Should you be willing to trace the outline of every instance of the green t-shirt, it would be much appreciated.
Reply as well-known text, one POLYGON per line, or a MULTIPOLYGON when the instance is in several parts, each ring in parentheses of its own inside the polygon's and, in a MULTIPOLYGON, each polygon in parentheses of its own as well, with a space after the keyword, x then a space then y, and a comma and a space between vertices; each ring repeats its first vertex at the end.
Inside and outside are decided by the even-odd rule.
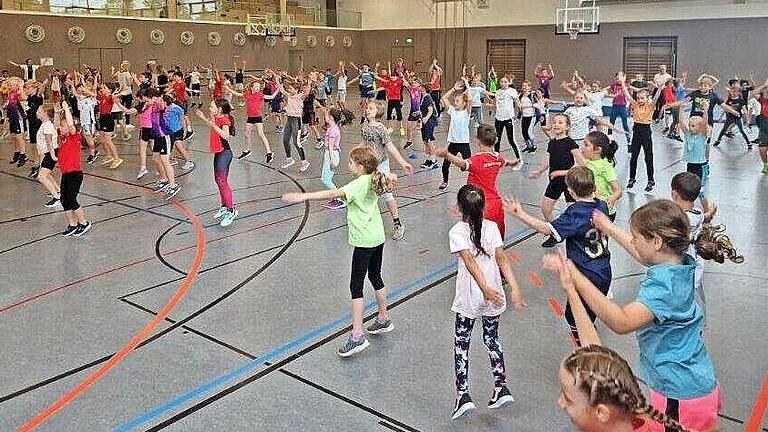
POLYGON ((347 217, 349 237, 349 245, 369 248, 379 246, 385 242, 385 236, 383 224, 378 204, 378 198, 371 185, 371 175, 361 175, 341 188, 345 195, 344 200, 347 204, 347 217))
MULTIPOLYGON (((588 160, 586 164, 587 168, 593 172, 595 179, 596 192, 599 199, 605 201, 612 195, 611 182, 617 181, 617 177, 614 166, 605 158, 598 160, 588 160)), ((617 209, 614 205, 612 208, 609 208, 609 214, 615 214, 617 209)))
POLYGON ((487 88, 488 86, 488 91, 492 93, 496 92, 498 88, 498 79, 496 78, 488 78, 488 83, 487 88))

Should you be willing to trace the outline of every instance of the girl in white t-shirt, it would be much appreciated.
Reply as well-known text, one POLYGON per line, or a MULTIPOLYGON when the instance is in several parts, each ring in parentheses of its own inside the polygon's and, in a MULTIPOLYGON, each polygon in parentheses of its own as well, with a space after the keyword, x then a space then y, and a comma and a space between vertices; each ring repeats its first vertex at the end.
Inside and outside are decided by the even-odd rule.
POLYGON ((483 218, 485 201, 483 190, 473 185, 465 185, 458 191, 457 202, 462 221, 453 226, 449 233, 450 251, 459 257, 455 296, 451 310, 456 313, 455 330, 455 357, 454 361, 457 395, 452 420, 456 420, 475 407, 469 393, 469 350, 472 330, 476 319, 482 318, 483 340, 489 352, 492 373, 494 377, 494 391, 488 404, 489 409, 496 409, 514 401, 507 385, 504 360, 498 334, 499 316, 507 308, 503 290, 500 271, 507 281, 515 308, 522 309, 525 304, 508 260, 504 252, 503 240, 496 224, 483 218))
POLYGON ((54 180, 52 174, 57 161, 58 137, 58 133, 52 121, 55 112, 53 106, 45 107, 42 106, 37 109, 36 115, 41 124, 37 132, 37 151, 41 158, 40 167, 37 179, 46 189, 50 193, 52 197, 49 201, 44 204, 45 207, 52 208, 60 205, 60 191, 58 182, 54 180))

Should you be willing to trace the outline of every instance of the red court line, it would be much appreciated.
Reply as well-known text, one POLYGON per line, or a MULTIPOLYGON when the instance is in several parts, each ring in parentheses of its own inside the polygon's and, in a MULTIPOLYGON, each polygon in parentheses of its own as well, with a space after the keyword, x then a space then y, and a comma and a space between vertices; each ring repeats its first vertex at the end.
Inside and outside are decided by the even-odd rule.
POLYGON ((205 253, 205 232, 197 216, 185 206, 173 199, 173 204, 183 212, 193 225, 196 235, 197 251, 193 262, 188 271, 187 276, 179 288, 159 313, 146 325, 125 345, 97 370, 64 395, 54 403, 31 419, 19 429, 19 432, 28 432, 39 426, 98 381, 108 372, 128 356, 133 349, 149 336, 170 313, 187 293, 191 285, 196 278, 205 253))
POLYGON ((762 420, 768 407, 768 373, 767 373, 762 385, 761 390, 756 401, 749 419, 746 425, 745 432, 759 432, 762 424, 762 420))
POLYGON ((539 276, 537 275, 535 271, 531 270, 527 271, 527 276, 531 283, 537 287, 542 287, 544 283, 543 282, 539 276))

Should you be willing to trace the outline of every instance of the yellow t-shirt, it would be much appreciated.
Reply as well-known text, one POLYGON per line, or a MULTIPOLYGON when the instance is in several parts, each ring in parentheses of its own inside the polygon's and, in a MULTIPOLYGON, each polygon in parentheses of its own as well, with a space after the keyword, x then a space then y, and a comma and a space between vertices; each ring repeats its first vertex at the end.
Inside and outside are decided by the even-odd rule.
POLYGON ((652 102, 632 102, 631 105, 632 112, 632 116, 634 123, 639 124, 651 124, 654 110, 655 110, 655 104, 652 102))

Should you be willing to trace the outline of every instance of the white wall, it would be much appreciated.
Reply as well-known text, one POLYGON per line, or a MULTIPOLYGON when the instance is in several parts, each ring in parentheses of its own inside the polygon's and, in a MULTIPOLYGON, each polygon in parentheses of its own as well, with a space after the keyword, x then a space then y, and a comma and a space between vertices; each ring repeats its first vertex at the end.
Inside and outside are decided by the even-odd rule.
MULTIPOLYGON (((666 2, 622 5, 605 5, 600 8, 601 22, 663 21, 667 20, 733 18, 764 17, 768 16, 768 0, 748 0, 743 4, 734 4, 733 0, 683 0, 666 2)), ((474 5, 468 13, 463 15, 459 6, 454 20, 454 4, 447 4, 447 19, 448 27, 461 26, 463 18, 467 27, 533 25, 554 25, 555 11, 561 2, 555 0, 490 0, 490 9, 477 9, 474 5)), ((396 29, 435 28, 435 7, 430 0, 360 0, 362 8, 363 29, 396 29)), ((438 6, 438 23, 441 28, 444 24, 444 4, 438 6)))

